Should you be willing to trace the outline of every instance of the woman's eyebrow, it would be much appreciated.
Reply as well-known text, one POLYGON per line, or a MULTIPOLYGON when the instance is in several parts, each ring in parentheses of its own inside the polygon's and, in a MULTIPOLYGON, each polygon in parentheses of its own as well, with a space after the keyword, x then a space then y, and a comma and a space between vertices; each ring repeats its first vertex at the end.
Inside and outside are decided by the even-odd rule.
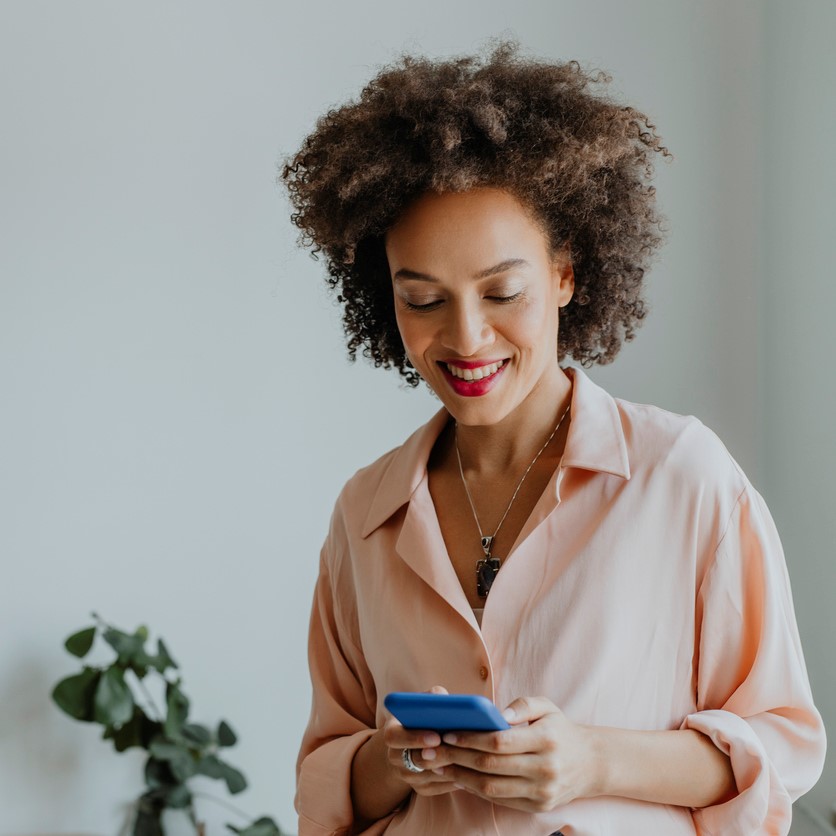
MULTIPOLYGON (((521 258, 509 258, 493 266, 478 272, 472 277, 475 279, 483 279, 508 270, 517 266, 530 266, 529 262, 521 258)), ((393 275, 393 282, 400 279, 417 280, 438 283, 439 279, 427 274, 411 270, 407 268, 401 268, 393 275)))

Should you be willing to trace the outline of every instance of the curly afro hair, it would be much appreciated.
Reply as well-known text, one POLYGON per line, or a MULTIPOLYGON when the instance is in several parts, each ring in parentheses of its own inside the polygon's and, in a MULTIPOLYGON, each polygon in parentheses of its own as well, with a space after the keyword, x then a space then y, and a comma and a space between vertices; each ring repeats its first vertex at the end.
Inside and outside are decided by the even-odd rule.
POLYGON ((296 154, 284 159, 277 182, 285 181, 294 210, 291 221, 302 230, 298 243, 326 253, 330 289, 338 288, 350 361, 355 362, 358 347, 379 366, 396 367, 412 388, 422 380, 406 356, 397 325, 384 234, 410 202, 427 190, 461 191, 480 186, 500 187, 512 193, 540 222, 552 254, 566 246, 572 260, 576 294, 560 312, 558 361, 569 355, 584 367, 610 363, 646 315, 642 281, 653 253, 661 243, 663 217, 656 212, 651 151, 673 158, 645 114, 590 92, 590 86, 612 78, 601 70, 593 77, 583 72, 578 62, 550 63, 519 58, 516 39, 496 42, 487 61, 480 63, 474 55, 438 62, 401 53, 399 62, 385 68, 363 88, 358 100, 323 114, 296 154))

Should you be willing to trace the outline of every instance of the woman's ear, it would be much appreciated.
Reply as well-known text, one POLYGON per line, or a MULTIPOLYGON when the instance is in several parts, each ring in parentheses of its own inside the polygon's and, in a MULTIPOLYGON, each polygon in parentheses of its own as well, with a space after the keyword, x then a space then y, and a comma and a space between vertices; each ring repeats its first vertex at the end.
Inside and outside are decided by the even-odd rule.
POLYGON ((556 285, 556 292, 559 307, 565 307, 571 300, 574 293, 574 275, 571 251, 571 246, 568 242, 556 252, 553 261, 553 270, 552 275, 556 285))

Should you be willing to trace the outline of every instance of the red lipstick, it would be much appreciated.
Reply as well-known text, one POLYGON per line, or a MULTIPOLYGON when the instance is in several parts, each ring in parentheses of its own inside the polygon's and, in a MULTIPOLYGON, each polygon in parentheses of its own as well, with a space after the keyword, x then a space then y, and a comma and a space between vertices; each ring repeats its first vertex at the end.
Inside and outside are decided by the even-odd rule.
MULTIPOLYGON (((498 382, 501 376, 509 364, 507 359, 498 370, 488 377, 484 377, 479 380, 467 381, 453 375, 446 367, 445 363, 439 362, 443 374, 453 390, 459 395, 467 397, 481 396, 487 394, 498 382)), ((483 361, 475 364, 469 363, 467 367, 472 368, 490 364, 491 361, 483 361)), ((465 366, 459 365, 464 361, 458 361, 450 364, 465 368, 465 366)), ((497 360, 492 362, 501 362, 497 360)))

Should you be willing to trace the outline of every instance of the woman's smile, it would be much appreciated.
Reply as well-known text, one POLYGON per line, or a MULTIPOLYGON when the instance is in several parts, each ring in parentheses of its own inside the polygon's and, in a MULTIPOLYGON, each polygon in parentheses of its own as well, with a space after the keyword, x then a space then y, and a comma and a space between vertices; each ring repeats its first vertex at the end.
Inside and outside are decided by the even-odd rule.
POLYGON ((501 378, 508 364, 508 360, 503 360, 487 366, 481 366, 474 369, 462 369, 442 362, 438 363, 443 373, 445 379, 456 393, 468 397, 481 396, 492 390, 501 378))

